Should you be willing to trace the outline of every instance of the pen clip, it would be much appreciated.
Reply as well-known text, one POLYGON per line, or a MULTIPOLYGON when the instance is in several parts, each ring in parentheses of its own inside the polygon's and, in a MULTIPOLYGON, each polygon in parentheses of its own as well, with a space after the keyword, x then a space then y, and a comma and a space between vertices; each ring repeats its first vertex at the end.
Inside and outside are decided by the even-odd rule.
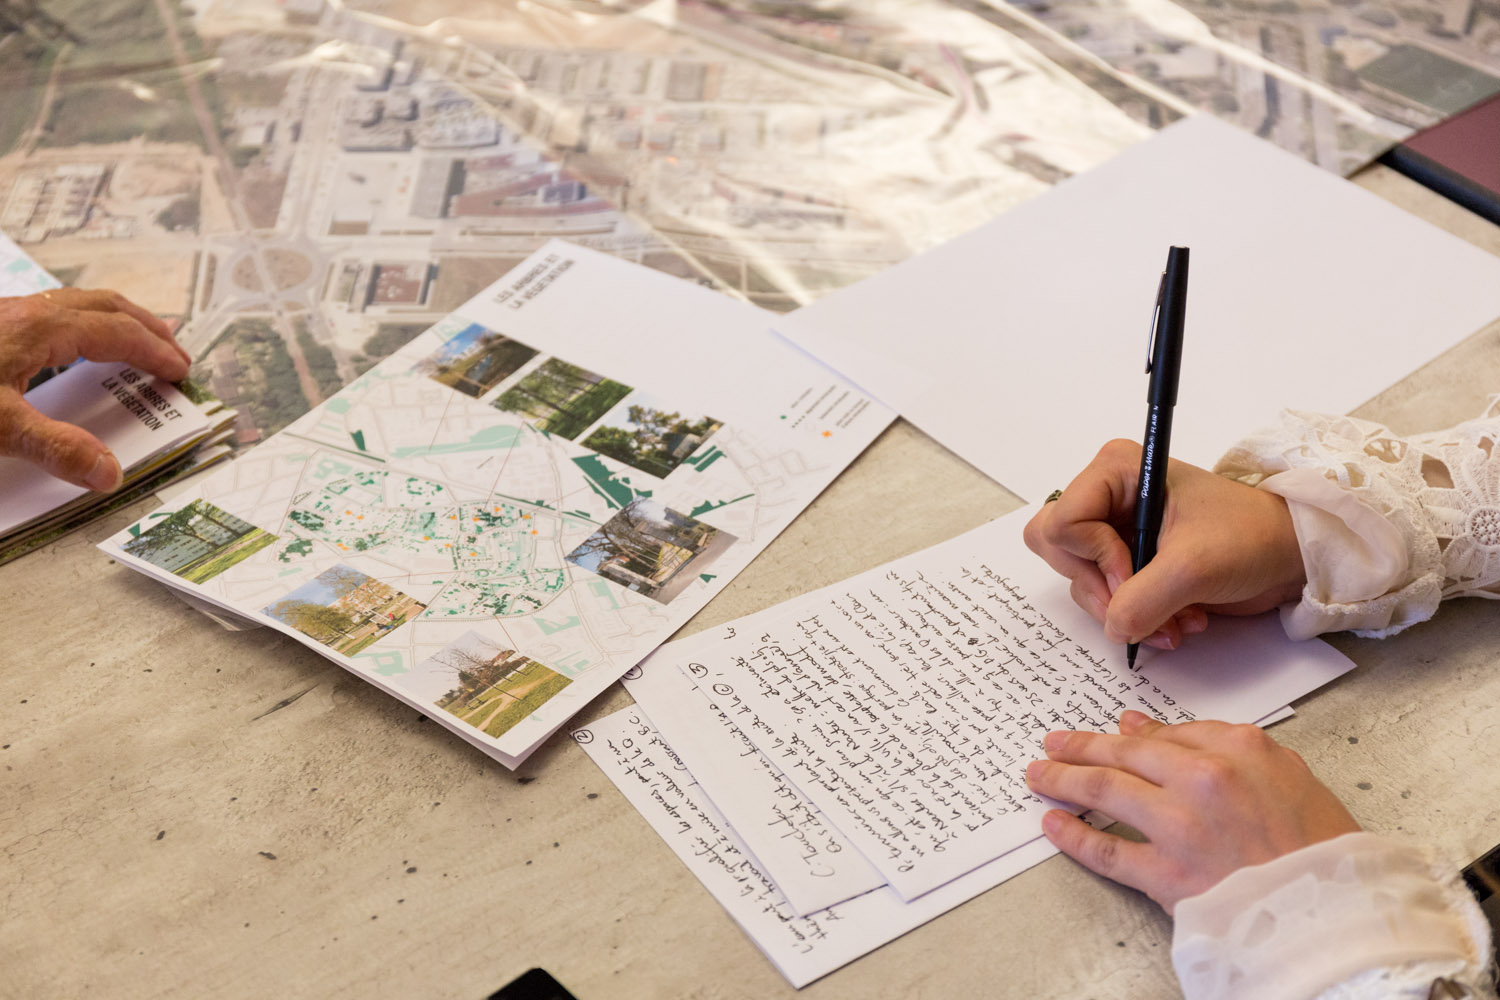
POLYGON ((1145 366, 1144 370, 1147 375, 1151 372, 1154 353, 1154 345, 1159 326, 1160 313, 1164 292, 1166 273, 1164 268, 1159 281, 1158 290, 1152 314, 1148 338, 1145 366))

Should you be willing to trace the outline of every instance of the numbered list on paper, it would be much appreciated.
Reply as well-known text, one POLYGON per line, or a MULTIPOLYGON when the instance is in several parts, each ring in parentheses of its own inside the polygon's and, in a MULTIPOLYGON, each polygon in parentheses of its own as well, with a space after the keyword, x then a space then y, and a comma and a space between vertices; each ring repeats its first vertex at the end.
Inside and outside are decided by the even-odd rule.
POLYGON ((675 658, 715 695, 716 704, 730 716, 754 720, 741 727, 857 846, 905 899, 922 894, 1037 836, 1037 817, 1049 806, 1024 786, 1025 764, 1042 755, 1041 738, 1053 728, 1111 730, 1121 711, 1134 707, 1171 722, 1191 721, 1193 714, 1143 675, 1125 671, 1121 651, 1079 641, 1067 609, 1040 610, 1025 580, 993 570, 986 560, 937 563, 929 555, 919 570, 900 563, 678 645, 675 658))

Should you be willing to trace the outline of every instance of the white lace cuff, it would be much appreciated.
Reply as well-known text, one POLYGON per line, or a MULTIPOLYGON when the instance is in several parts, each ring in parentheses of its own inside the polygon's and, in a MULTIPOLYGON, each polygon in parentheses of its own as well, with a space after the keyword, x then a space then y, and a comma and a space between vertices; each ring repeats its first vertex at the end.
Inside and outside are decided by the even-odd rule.
POLYGON ((1500 399, 1497 395, 1483 416, 1441 432, 1403 437, 1378 424, 1353 418, 1284 411, 1278 425, 1254 433, 1229 450, 1214 471, 1287 498, 1309 577, 1300 604, 1283 609, 1283 624, 1295 639, 1346 628, 1370 637, 1385 636, 1431 616, 1442 599, 1468 595, 1500 598, 1500 399))
POLYGON ((1270 997, 1286 1000, 1387 998, 1411 995, 1423 997, 1435 977, 1448 976, 1480 990, 1489 957, 1489 928, 1476 902, 1453 873, 1442 874, 1421 851, 1396 841, 1362 831, 1322 842, 1264 864, 1240 869, 1206 892, 1177 903, 1172 958, 1187 1000, 1247 1000, 1270 997))
POLYGON ((1286 498, 1308 577, 1300 603, 1282 606, 1281 621, 1291 639, 1306 639, 1329 631, 1348 630, 1370 637, 1384 637, 1430 617, 1441 602, 1443 574, 1435 570, 1411 578, 1410 559, 1404 535, 1381 514, 1317 470, 1303 466, 1273 475, 1259 483, 1259 488, 1286 498))

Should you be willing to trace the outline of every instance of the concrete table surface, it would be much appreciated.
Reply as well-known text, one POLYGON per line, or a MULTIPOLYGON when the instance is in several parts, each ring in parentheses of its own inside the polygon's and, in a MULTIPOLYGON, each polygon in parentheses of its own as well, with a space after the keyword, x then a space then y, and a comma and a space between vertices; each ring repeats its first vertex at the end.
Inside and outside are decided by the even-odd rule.
MULTIPOLYGON (((482 998, 533 964, 547 968, 582 1000, 608 998, 773 998, 797 994, 577 747, 559 734, 514 774, 329 661, 270 631, 227 632, 172 597, 162 586, 112 563, 92 546, 155 504, 150 501, 0 569, 5 618, 0 675, 0 997, 407 997, 482 998)), ((1434 620, 1386 641, 1333 640, 1360 668, 1304 701, 1274 735, 1301 753, 1369 829, 1406 832, 1465 862, 1500 840, 1500 603, 1468 599, 1448 604, 1434 620)), ((1147 899, 1056 857, 804 989, 806 998, 1174 997, 1169 920, 1147 899)), ((683 631, 689 632, 734 618, 947 538, 1019 506, 1017 498, 900 421, 683 631)), ((1355 411, 1406 432, 1437 428, 1477 414, 1500 382, 1500 323, 1495 323, 1355 411)), ((1360 173, 1356 182, 1497 254, 1500 230, 1378 166, 1360 173)), ((617 685, 579 716, 580 723, 629 703, 617 685)))

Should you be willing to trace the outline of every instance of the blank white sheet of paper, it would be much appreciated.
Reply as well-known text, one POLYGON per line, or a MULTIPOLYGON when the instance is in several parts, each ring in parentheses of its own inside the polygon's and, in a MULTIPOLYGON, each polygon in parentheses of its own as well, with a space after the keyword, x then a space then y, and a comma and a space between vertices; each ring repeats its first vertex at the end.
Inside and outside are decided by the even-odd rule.
POLYGON ((1143 371, 1149 322, 1169 245, 1191 248, 1186 334, 1172 455, 1207 467, 1244 434, 1272 422, 1280 408, 1342 413, 1359 405, 1500 315, 1500 259, 1260 139, 1206 116, 1188 118, 971 232, 779 319, 775 328, 1016 493, 1032 502, 1069 482, 1108 438, 1142 436, 1147 381, 1143 371))

